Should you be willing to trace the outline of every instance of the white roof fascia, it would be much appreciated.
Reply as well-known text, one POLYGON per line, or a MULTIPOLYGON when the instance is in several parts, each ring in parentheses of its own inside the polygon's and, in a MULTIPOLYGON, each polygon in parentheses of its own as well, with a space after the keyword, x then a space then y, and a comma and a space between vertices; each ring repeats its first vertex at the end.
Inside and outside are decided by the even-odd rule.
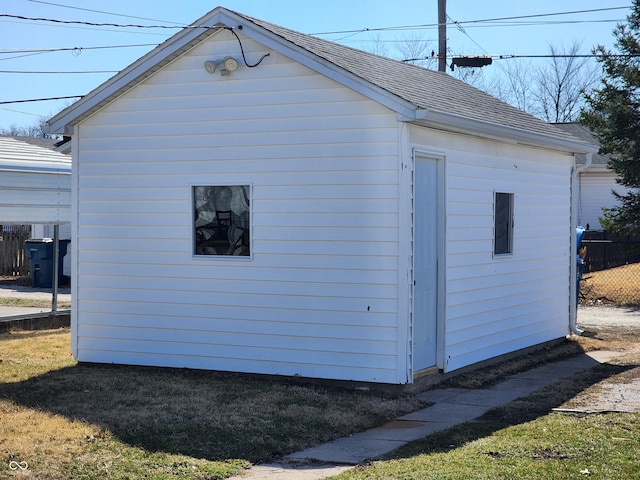
POLYGON ((68 135, 72 135, 74 122, 79 118, 94 110, 102 107, 103 102, 107 102, 118 96, 123 88, 132 87, 155 72, 166 63, 173 59, 174 55, 182 50, 187 50, 191 48, 191 43, 198 39, 202 35, 205 28, 212 28, 220 23, 220 14, 215 11, 212 15, 196 21, 192 25, 202 26, 204 28, 185 28, 166 41, 159 45, 70 106, 52 118, 47 123, 49 133, 68 135))
POLYGON ((472 133, 501 140, 507 143, 518 143, 547 148, 572 153, 598 153, 598 146, 579 140, 574 140, 545 134, 493 123, 432 109, 421 109, 416 112, 416 120, 438 128, 447 127, 462 133, 472 133))
POLYGON ((46 174, 67 175, 71 175, 71 167, 67 168, 46 167, 36 164, 32 162, 32 165, 24 163, 18 165, 5 165, 7 164, 0 165, 0 172, 8 172, 31 173, 46 174))

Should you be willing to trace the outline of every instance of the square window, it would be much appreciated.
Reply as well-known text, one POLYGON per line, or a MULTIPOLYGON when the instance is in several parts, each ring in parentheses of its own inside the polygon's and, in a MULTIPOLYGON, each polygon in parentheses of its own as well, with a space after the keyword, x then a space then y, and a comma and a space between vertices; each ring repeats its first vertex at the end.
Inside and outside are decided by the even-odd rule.
POLYGON ((230 256, 250 256, 251 252, 250 237, 250 185, 226 185, 224 186, 193 186, 193 193, 194 255, 230 256))
POLYGON ((513 239, 513 207, 514 193, 504 193, 496 192, 494 198, 494 255, 506 255, 512 253, 513 239))

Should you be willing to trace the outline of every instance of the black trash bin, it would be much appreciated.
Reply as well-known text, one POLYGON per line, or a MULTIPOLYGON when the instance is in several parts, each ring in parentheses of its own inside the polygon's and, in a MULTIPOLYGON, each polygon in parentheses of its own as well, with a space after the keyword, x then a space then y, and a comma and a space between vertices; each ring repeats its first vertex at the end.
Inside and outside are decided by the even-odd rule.
MULTIPOLYGON (((32 280, 32 286, 39 288, 53 288, 53 267, 54 269, 53 259, 54 241, 48 237, 41 239, 29 239, 25 241, 25 250, 30 263, 30 273, 32 280)), ((58 282, 62 281, 63 273, 63 258, 66 254, 68 245, 71 240, 59 240, 58 271, 58 282)))

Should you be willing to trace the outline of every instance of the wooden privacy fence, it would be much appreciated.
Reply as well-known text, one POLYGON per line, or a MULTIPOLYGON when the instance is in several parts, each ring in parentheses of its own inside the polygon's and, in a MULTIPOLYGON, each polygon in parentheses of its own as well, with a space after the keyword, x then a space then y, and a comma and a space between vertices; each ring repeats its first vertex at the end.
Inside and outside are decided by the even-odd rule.
POLYGON ((0 275, 5 276, 25 276, 29 275, 29 261, 26 256, 24 242, 31 237, 31 225, 6 225, 1 228, 0 235, 1 239, 0 244, 0 275))

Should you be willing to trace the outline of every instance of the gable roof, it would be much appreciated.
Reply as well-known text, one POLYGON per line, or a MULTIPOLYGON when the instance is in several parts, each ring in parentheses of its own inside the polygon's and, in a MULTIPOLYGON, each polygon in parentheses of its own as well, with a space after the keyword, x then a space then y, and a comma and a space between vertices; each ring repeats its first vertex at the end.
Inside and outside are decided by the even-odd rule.
POLYGON ((593 146, 482 91, 443 72, 437 72, 321 39, 218 7, 160 45, 54 117, 49 122, 50 132, 71 135, 73 126, 149 76, 192 47, 224 29, 232 29, 309 67, 373 99, 397 112, 400 119, 425 125, 501 138, 573 152, 596 152, 593 146))

